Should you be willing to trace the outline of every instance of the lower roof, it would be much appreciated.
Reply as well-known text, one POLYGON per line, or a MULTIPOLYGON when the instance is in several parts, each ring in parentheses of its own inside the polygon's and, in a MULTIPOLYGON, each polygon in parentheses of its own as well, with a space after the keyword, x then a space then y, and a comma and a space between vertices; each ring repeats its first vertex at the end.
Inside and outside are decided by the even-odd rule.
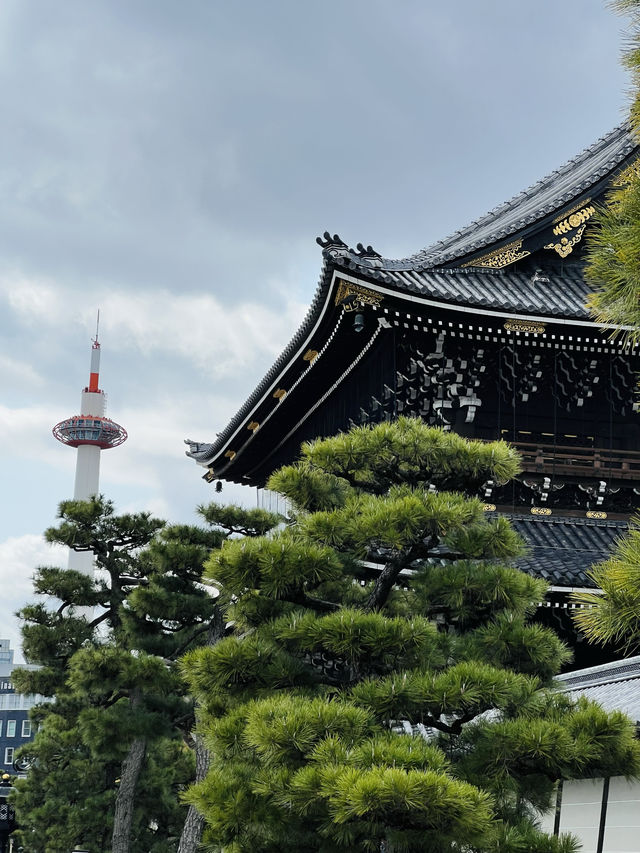
POLYGON ((593 323, 585 306, 591 289, 586 283, 580 266, 566 266, 563 270, 539 272, 508 267, 504 270, 448 269, 418 271, 410 270, 366 270, 367 277, 399 291, 399 294, 413 294, 453 307, 458 305, 475 306, 499 313, 504 312, 539 316, 543 318, 571 318, 593 323))
POLYGON ((625 712, 632 720, 640 721, 640 655, 626 659, 589 668, 561 675, 557 678, 558 685, 562 690, 575 696, 582 695, 600 704, 608 711, 619 710, 625 712))
POLYGON ((607 559, 618 539, 627 532, 628 524, 624 521, 595 520, 571 517, 558 517, 544 518, 521 515, 507 515, 516 531, 523 537, 530 549, 529 553, 517 561, 518 567, 529 574, 542 578, 552 586, 565 588, 584 587, 594 588, 595 584, 587 574, 593 565, 607 559))

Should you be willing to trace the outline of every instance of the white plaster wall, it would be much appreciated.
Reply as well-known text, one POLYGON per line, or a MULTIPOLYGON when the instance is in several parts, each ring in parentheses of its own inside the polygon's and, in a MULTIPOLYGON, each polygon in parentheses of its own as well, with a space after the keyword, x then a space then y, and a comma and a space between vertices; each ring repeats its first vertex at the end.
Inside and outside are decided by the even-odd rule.
POLYGON ((609 794, 604 838, 603 853, 638 853, 640 849, 640 781, 628 781, 622 777, 617 777, 610 780, 609 794))
POLYGON ((603 779, 584 780, 565 782, 563 786, 559 833, 570 832, 580 840, 583 846, 581 853, 596 853, 600 820, 603 786, 603 779))
MULTIPOLYGON (((620 776, 610 780, 602 853, 640 853, 640 780, 629 781, 620 776)), ((582 844, 581 853, 596 853, 602 803, 603 779, 564 782, 563 789, 559 832, 573 834, 582 844)), ((540 828, 549 834, 553 833, 555 818, 555 807, 540 817, 540 828)))

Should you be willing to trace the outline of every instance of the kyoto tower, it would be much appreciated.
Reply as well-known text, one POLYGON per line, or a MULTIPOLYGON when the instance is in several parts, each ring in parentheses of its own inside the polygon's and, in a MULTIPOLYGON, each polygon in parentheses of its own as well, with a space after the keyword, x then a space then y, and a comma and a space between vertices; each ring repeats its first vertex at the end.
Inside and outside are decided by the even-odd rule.
MULTIPOLYGON (((53 429, 53 436, 62 443, 77 449, 74 495, 74 500, 88 500, 99 493, 100 451, 121 445, 127 438, 127 431, 121 426, 105 416, 105 392, 99 388, 100 345, 97 326, 96 335, 92 342, 89 383, 81 392, 80 413, 60 422, 53 429)), ((69 568, 92 573, 93 569, 93 552, 76 552, 71 550, 69 556, 69 568)))

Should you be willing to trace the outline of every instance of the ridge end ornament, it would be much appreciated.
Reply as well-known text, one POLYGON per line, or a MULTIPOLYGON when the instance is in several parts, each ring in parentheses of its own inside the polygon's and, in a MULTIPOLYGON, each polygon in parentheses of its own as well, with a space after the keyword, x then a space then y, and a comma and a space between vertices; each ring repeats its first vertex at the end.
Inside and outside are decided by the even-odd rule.
POLYGON ((500 248, 482 256, 462 264, 460 268, 477 267, 495 269, 500 269, 509 265, 530 255, 532 253, 527 250, 522 250, 522 240, 517 240, 500 248))
POLYGON ((377 307, 382 303, 383 299, 382 295, 365 287, 348 282, 338 278, 338 286, 335 297, 334 304, 343 306, 345 312, 352 312, 367 305, 377 307))

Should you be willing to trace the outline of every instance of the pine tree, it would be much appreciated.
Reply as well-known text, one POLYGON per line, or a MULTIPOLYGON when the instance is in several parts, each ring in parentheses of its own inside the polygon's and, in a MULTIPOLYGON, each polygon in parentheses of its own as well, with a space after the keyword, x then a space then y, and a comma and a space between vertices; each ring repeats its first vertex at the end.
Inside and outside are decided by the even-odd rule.
MULTIPOLYGON (((629 327, 623 333, 627 340, 637 342, 640 328, 640 266, 637 260, 640 249, 640 168, 635 161, 615 180, 605 206, 598 211, 593 221, 598 227, 587 238, 587 264, 585 272, 587 280, 594 290, 588 304, 596 320, 604 325, 617 325, 629 327)), ((634 95, 630 112, 631 128, 637 138, 640 133, 640 0, 614 0, 611 4, 615 10, 629 15, 630 23, 627 48, 624 57, 624 63, 631 73, 634 95)))
MULTIPOLYGON (((221 505, 213 503, 207 506, 199 506, 198 511, 206 523, 215 531, 220 532, 225 539, 230 536, 254 537, 266 534, 279 525, 282 519, 279 515, 258 508, 249 510, 235 505, 221 505)), ((190 804, 178 845, 177 853, 195 853, 200 847, 204 826, 204 817, 194 806, 190 804)), ((196 727, 189 732, 195 755, 195 781, 200 782, 206 778, 210 764, 210 757, 202 736, 196 727)), ((222 609, 217 606, 208 626, 204 645, 211 647, 224 638, 227 631, 222 609)), ((196 707, 196 721, 200 715, 196 707)))
POLYGON ((570 654, 553 632, 527 621, 546 592, 544 584, 509 566, 524 546, 505 519, 487 516, 473 494, 487 478, 504 484, 518 472, 518 455, 504 443, 479 443, 428 427, 417 420, 403 419, 303 445, 301 462, 273 474, 268 485, 290 500, 295 511, 288 527, 268 536, 226 543, 208 560, 206 578, 220 589, 220 603, 234 631, 213 646, 190 651, 183 662, 185 674, 201 705, 201 732, 212 756, 209 774, 187 795, 205 817, 208 849, 222 853, 309 851, 461 851, 567 853, 576 849, 572 839, 548 837, 536 829, 536 816, 548 806, 557 779, 637 772, 640 757, 631 722, 585 701, 573 702, 548 687, 570 654))
POLYGON ((225 538, 222 531, 186 526, 168 526, 146 513, 116 516, 111 502, 98 498, 87 502, 67 501, 60 505, 61 524, 45 533, 47 540, 96 554, 97 579, 73 571, 47 567, 36 571, 34 591, 58 602, 54 609, 49 602, 28 605, 22 610, 25 657, 41 667, 36 671, 19 670, 14 674, 17 689, 47 697, 32 715, 40 730, 26 752, 34 762, 26 781, 18 788, 17 807, 25 846, 34 853, 65 853, 78 843, 93 853, 104 850, 167 853, 175 850, 186 813, 178 794, 194 776, 193 752, 184 745, 193 725, 194 708, 174 661, 195 644, 203 641, 220 608, 200 582, 203 560, 225 538))

